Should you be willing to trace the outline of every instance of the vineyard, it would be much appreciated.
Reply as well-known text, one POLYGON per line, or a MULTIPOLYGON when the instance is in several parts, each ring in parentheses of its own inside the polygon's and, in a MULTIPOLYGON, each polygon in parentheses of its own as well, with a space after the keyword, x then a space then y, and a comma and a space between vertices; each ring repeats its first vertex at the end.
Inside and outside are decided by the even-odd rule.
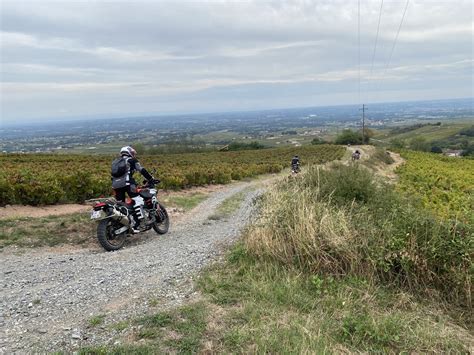
POLYGON ((424 205, 432 209, 440 216, 446 218, 452 218, 467 219, 472 218, 472 212, 474 209, 474 160, 447 157, 436 154, 406 151, 401 154, 406 160, 405 164, 398 168, 397 172, 400 176, 399 188, 404 191, 420 197, 424 205))
MULTIPOLYGON (((60 203, 81 202, 89 198, 111 194, 110 167, 114 156, 59 155, 45 154, 0 154, 1 169, 0 174, 0 205, 11 204, 19 204, 42 205, 60 203)), ((140 157, 140 161, 148 170, 157 169, 156 177, 162 181, 160 187, 166 189, 179 189, 210 184, 223 184, 262 174, 279 172, 288 165, 293 155, 298 154, 303 164, 318 164, 341 158, 345 151, 344 147, 329 145, 316 146, 291 147, 246 151, 152 155, 140 157)))

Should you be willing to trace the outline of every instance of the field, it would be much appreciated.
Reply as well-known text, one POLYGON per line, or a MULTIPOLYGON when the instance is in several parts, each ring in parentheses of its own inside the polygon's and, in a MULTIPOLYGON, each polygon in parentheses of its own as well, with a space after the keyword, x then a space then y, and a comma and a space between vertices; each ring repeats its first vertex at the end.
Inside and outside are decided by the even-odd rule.
POLYGON ((422 150, 429 151, 433 147, 438 147, 444 149, 460 149, 465 150, 469 146, 474 145, 474 137, 462 133, 472 127, 472 119, 468 120, 457 120, 453 122, 441 121, 443 122, 420 123, 409 126, 405 126, 397 127, 375 131, 374 141, 383 144, 390 144, 397 148, 408 147, 415 150, 422 150), (424 142, 423 147, 412 145, 415 141, 424 142))
POLYGON ((452 217, 450 218, 472 219, 472 212, 474 209, 474 160, 447 157, 436 154, 408 151, 404 151, 401 156, 406 159, 406 163, 396 170, 400 177, 399 189, 410 194, 417 196, 422 200, 423 204, 431 209, 438 215, 445 218, 452 217))
MULTIPOLYGON (((2 168, 0 172, 0 205, 11 204, 23 204, 40 205, 83 201, 89 198, 111 194, 110 167, 113 156, 62 155, 43 154, 6 154, 0 156, 2 168)), ((162 181, 160 187, 166 189, 175 189, 212 184, 225 184, 232 181, 267 173, 276 173, 288 166, 293 155, 298 154, 303 164, 317 164, 341 158, 346 150, 342 147, 329 145, 317 146, 291 147, 250 151, 153 155, 140 157, 140 162, 150 171, 157 168, 155 176, 162 181)))

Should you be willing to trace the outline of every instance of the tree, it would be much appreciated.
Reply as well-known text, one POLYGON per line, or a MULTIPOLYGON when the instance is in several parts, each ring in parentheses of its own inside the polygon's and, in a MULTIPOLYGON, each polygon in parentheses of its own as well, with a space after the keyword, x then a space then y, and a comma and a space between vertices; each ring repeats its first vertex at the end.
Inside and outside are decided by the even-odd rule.
POLYGON ((440 154, 442 153, 442 149, 438 146, 432 146, 431 148, 431 152, 434 153, 440 154))
POLYGON ((364 129, 363 141, 365 144, 369 143, 370 137, 371 139, 374 135, 375 134, 374 131, 366 127, 364 129))
POLYGON ((143 145, 145 144, 140 143, 136 143, 133 145, 133 149, 134 148, 138 155, 142 155, 145 154, 146 150, 145 146, 143 145))
POLYGON ((409 143, 409 148, 412 150, 419 151, 423 151, 428 152, 430 149, 430 143, 423 137, 416 137, 412 139, 411 139, 409 143))
POLYGON ((311 142, 312 145, 326 144, 327 143, 324 139, 317 137, 315 137, 311 142))
POLYGON ((356 132, 349 129, 345 129, 341 134, 336 137, 335 143, 338 144, 361 144, 362 142, 362 135, 360 132, 356 132))
POLYGON ((403 139, 398 138, 394 138, 390 140, 390 146, 395 149, 401 149, 405 148, 406 143, 405 142, 403 139))

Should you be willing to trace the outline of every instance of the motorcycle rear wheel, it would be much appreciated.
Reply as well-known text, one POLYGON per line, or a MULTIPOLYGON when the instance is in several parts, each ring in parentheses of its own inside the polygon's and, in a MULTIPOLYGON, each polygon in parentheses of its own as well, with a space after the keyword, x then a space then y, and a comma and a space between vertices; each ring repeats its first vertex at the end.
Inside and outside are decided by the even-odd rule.
POLYGON ((126 239, 126 232, 122 233, 116 236, 114 231, 124 226, 120 223, 110 218, 100 221, 97 228, 97 235, 99 242, 103 248, 107 251, 113 251, 121 249, 125 243, 126 239))
POLYGON ((159 206, 161 210, 161 214, 160 216, 160 211, 157 211, 156 216, 157 221, 153 223, 153 226, 152 226, 156 233, 161 234, 165 234, 168 232, 170 223, 168 214, 165 207, 160 203, 158 203, 159 206))

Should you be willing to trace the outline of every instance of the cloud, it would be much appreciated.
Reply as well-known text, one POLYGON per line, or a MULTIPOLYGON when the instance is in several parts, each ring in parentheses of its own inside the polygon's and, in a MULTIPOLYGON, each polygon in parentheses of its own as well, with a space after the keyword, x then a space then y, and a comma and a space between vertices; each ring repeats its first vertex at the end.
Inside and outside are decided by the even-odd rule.
POLYGON ((58 111, 54 103, 68 100, 68 112, 82 113, 86 107, 103 114, 119 104, 127 113, 141 105, 143 110, 179 111, 180 107, 214 110, 228 109, 233 101, 235 110, 275 105, 275 97, 290 105, 329 104, 332 92, 339 103, 354 102, 358 96, 359 72, 363 91, 380 85, 380 90, 389 93, 384 98, 393 99, 396 92, 403 98, 406 82, 415 81, 425 84, 418 87, 420 98, 438 89, 437 97, 469 95, 473 77, 468 72, 472 65, 472 2, 465 0, 446 2, 423 0, 411 0, 389 69, 385 69, 406 1, 384 0, 380 31, 372 76, 369 75, 380 5, 380 0, 361 0, 360 35, 360 71, 359 59, 357 2, 340 0, 244 1, 155 2, 103 1, 83 2, 3 0, 0 29, 2 114, 8 118, 34 116, 34 111, 54 115, 58 111), (286 93, 291 93, 291 99, 281 99, 286 93), (238 104, 231 96, 239 93, 238 104), (25 104, 21 106, 11 104, 22 100, 25 104), (437 86, 441 79, 446 85, 437 86))

